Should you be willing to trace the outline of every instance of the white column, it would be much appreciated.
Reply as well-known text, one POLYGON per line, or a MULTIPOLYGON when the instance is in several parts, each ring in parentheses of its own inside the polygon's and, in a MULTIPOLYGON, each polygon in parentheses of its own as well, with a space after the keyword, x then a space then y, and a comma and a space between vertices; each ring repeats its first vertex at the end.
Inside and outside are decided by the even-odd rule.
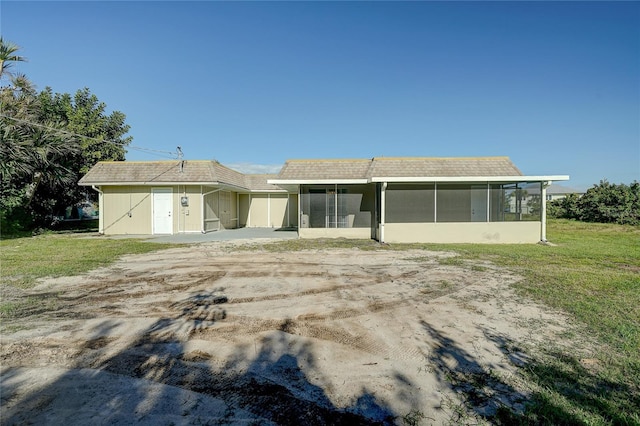
POLYGON ((491 183, 487 182, 487 197, 486 216, 486 222, 489 222, 490 220, 490 205, 491 201, 490 196, 490 184, 491 183))
POLYGON ((541 201, 540 199, 541 207, 541 242, 547 242, 546 235, 546 189, 550 182, 541 182, 541 201))
POLYGON ((386 215, 385 208, 386 210, 386 194, 387 182, 383 182, 381 188, 381 197, 380 201, 381 205, 380 230, 380 243, 384 243, 384 230, 386 215))

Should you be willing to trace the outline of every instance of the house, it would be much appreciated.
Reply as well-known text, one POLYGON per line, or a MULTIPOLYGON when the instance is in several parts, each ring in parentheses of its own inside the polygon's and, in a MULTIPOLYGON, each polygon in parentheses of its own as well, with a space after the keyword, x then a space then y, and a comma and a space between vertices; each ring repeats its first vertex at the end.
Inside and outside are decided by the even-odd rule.
POLYGON ((297 194, 292 194, 266 181, 276 175, 246 175, 226 167, 215 161, 196 161, 176 160, 151 162, 99 162, 80 180, 79 185, 91 186, 99 195, 99 232, 106 234, 168 234, 198 232, 205 232, 249 226, 262 227, 297 227, 297 194))
POLYGON ((585 191, 563 186, 554 184, 552 184, 547 188, 546 195, 546 201, 552 201, 566 198, 569 195, 574 194, 580 197, 585 194, 585 191))
POLYGON ((524 176, 507 157, 439 158, 396 158, 376 157, 371 159, 287 160, 278 175, 245 175, 214 162, 184 161, 162 162, 100 162, 79 183, 92 186, 100 193, 101 218, 100 231, 106 233, 146 233, 207 232, 218 229, 248 226, 297 226, 300 238, 370 238, 389 243, 416 242, 441 242, 532 243, 546 240, 546 187, 553 181, 569 180, 569 176, 524 176), (526 197, 536 192, 541 195, 537 204, 526 197))

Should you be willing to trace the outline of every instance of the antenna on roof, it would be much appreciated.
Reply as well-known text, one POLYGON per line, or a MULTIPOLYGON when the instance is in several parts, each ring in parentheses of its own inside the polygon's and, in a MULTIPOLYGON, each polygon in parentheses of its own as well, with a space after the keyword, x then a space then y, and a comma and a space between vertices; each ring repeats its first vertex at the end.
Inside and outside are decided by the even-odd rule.
POLYGON ((184 167, 183 152, 180 146, 176 146, 178 147, 176 149, 178 158, 180 161, 180 173, 183 173, 184 167))

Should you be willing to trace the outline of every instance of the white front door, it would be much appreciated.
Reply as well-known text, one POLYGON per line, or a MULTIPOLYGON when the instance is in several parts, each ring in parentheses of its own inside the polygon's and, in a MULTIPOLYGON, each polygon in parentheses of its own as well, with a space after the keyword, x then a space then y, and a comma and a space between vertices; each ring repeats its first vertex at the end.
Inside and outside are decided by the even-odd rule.
POLYGON ((487 185, 471 185, 471 222, 487 222, 487 185))
POLYGON ((173 234, 173 196, 171 188, 163 188, 161 189, 153 189, 153 234, 173 234))

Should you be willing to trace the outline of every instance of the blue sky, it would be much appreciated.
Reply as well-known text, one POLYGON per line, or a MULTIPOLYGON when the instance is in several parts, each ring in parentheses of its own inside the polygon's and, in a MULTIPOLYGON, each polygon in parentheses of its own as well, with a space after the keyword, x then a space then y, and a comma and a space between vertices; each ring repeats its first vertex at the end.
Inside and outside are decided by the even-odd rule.
MULTIPOLYGON (((587 188, 604 178, 616 183, 640 180, 640 2, 90 2, 0 2, 1 35, 22 47, 21 53, 30 60, 16 67, 42 89, 49 85, 55 91, 70 93, 86 86, 112 109, 126 114, 134 146, 172 152, 180 145, 187 159, 212 159, 249 170, 268 170, 290 158, 369 158, 375 156, 509 156, 526 175, 571 174, 567 187, 587 188)), ((161 160, 161 155, 131 149, 127 160, 161 160)))

